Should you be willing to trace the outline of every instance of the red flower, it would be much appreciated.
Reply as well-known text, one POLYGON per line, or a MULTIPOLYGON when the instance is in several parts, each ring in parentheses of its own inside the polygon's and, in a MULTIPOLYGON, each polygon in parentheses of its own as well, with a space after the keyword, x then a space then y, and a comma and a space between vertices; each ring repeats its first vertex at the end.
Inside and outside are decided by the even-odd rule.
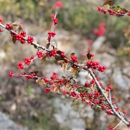
POLYGON ((125 114, 127 114, 127 111, 125 110, 122 112, 125 114))
POLYGON ((25 64, 29 65, 31 61, 29 58, 25 58, 24 61, 25 64))
POLYGON ((110 127, 109 130, 114 130, 114 128, 110 127))
POLYGON ((53 20, 55 16, 55 14, 52 14, 51 17, 53 20))
POLYGON ((106 113, 109 115, 111 115, 111 110, 107 110, 106 113))
POLYGON ((3 21, 3 19, 0 15, 0 23, 4 22, 3 21))
POLYGON ((23 39, 22 39, 19 41, 23 44, 25 44, 27 42, 23 39))
POLYGON ((19 62, 17 66, 18 66, 18 69, 24 69, 24 66, 22 62, 19 62))
POLYGON ((30 58, 30 60, 33 60, 34 58, 33 54, 30 58))
POLYGON ((19 34, 16 34, 15 36, 16 40, 22 41, 23 40, 23 36, 19 34))
POLYGON ((63 57, 65 56, 65 52, 61 51, 60 55, 63 57))
POLYGON ((97 8, 100 13, 102 10, 102 9, 103 8, 99 7, 97 8))
POLYGON ((62 93, 64 95, 68 94, 67 93, 66 90, 63 90, 62 93))
POLYGON ((57 34, 54 32, 48 32, 48 35, 52 37, 53 37, 57 34))
POLYGON ((47 93, 49 93, 51 91, 49 87, 48 87, 43 90, 47 93))
POLYGON ((130 121, 127 123, 129 123, 128 125, 130 128, 130 121))
POLYGON ((24 37, 26 37, 26 32, 24 31, 23 30, 20 34, 24 37))
POLYGON ((11 77, 11 79, 14 75, 14 73, 13 72, 9 72, 9 77, 11 77))
POLYGON ((10 24, 6 24, 6 29, 12 30, 13 28, 14 27, 10 24))
POLYGON ((42 51, 38 51, 37 54, 38 58, 42 58, 44 55, 42 51))
POLYGON ((90 82, 90 84, 95 84, 95 80, 93 78, 90 82))
POLYGON ((85 84, 86 87, 89 87, 90 85, 87 81, 85 84))
POLYGON ((108 86, 106 89, 106 91, 111 91, 112 90, 112 86, 108 86))
POLYGON ((62 2, 61 1, 57 1, 54 5, 54 9, 62 8, 63 6, 62 2))
POLYGON ((92 44, 93 42, 90 38, 88 41, 88 44, 92 44))
POLYGON ((92 106, 92 101, 89 101, 88 104, 90 106, 92 106))
POLYGON ((74 62, 77 62, 77 57, 75 56, 71 56, 71 60, 74 62))
POLYGON ((28 36, 27 42, 30 44, 31 43, 35 40, 34 39, 32 36, 28 36))
POLYGON ((100 23, 99 25, 99 29, 95 29, 94 32, 97 36, 101 36, 104 35, 105 31, 105 23, 100 23))
POLYGON ((86 101, 86 97, 83 97, 82 100, 83 102, 86 101))
POLYGON ((57 52, 56 50, 51 50, 51 54, 54 58, 56 56, 57 52))
POLYGON ((59 19, 55 18, 52 20, 54 21, 54 25, 58 24, 58 20, 59 19))
POLYGON ((128 12, 127 15, 130 16, 130 12, 128 12))

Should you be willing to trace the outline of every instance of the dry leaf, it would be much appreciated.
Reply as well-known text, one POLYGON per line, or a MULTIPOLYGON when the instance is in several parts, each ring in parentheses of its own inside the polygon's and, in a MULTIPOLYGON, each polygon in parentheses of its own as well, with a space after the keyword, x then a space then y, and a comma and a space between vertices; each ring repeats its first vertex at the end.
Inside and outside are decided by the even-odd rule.
POLYGON ((16 38, 14 37, 12 37, 12 40, 15 45, 16 42, 16 38))
POLYGON ((44 56, 41 60, 41 61, 43 64, 46 59, 46 56, 44 56))
POLYGON ((55 86, 53 89, 54 94, 55 93, 59 90, 59 86, 55 86))
POLYGON ((3 32, 3 28, 0 28, 0 32, 3 32))
POLYGON ((19 21, 14 21, 16 22, 12 23, 12 26, 17 26, 21 25, 19 21))
POLYGON ((104 2, 102 6, 107 5, 112 6, 114 4, 113 1, 109 0, 109 1, 104 2))
POLYGON ((78 70, 77 68, 73 68, 71 71, 71 75, 72 74, 75 76, 77 74, 78 70))
POLYGON ((75 53, 71 53, 70 56, 71 57, 75 55, 75 53))
POLYGON ((62 68, 64 72, 66 69, 66 63, 62 63, 62 68))
POLYGON ((91 84, 90 87, 93 93, 95 92, 95 89, 93 84, 91 84))
POLYGON ((65 61, 63 60, 58 60, 57 63, 63 65, 61 64, 65 61))
POLYGON ((107 1, 103 3, 102 7, 106 9, 108 9, 113 5, 113 1, 107 1))
POLYGON ((49 49, 50 45, 50 43, 47 43, 46 46, 47 49, 49 49))
POLYGON ((69 95, 72 89, 72 87, 70 87, 67 89, 67 93, 69 93, 69 95))
POLYGON ((65 87, 69 87, 70 86, 70 82, 67 82, 65 85, 65 87))
POLYGON ((36 80, 36 84, 37 83, 41 85, 45 83, 44 80, 45 79, 39 78, 36 80))

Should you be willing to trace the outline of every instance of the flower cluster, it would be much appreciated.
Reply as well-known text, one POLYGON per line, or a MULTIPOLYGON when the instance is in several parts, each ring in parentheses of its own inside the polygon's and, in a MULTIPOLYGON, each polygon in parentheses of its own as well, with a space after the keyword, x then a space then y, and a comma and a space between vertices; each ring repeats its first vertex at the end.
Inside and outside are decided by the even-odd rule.
MULTIPOLYGON (((94 57, 94 54, 90 53, 90 49, 87 55, 87 63, 85 64, 79 64, 78 57, 73 53, 71 53, 69 58, 66 56, 64 51, 60 51, 59 49, 54 46, 51 50, 46 47, 44 47, 36 43, 34 43, 34 39, 31 35, 26 38, 26 32, 22 30, 21 31, 17 33, 18 32, 13 29, 13 24, 5 24, 7 25, 3 27, 10 32, 12 37, 14 41, 17 40, 21 42, 23 44, 27 42, 31 45, 35 45, 34 46, 37 50, 36 56, 32 56, 29 58, 26 57, 23 62, 18 62, 17 66, 21 71, 25 69, 25 67, 30 65, 32 61, 36 59, 37 58, 43 62, 48 58, 53 57, 56 61, 56 63, 59 63, 63 69, 63 71, 69 70, 71 76, 63 76, 59 78, 57 73, 55 72, 48 78, 42 75, 39 75, 37 71, 28 73, 26 72, 19 73, 17 76, 20 77, 24 77, 27 79, 34 79, 37 83, 42 85, 44 83, 45 87, 44 91, 47 93, 51 92, 56 93, 58 93, 72 97, 76 99, 80 99, 84 102, 87 102, 89 106, 90 106, 95 109, 97 108, 104 111, 107 115, 115 115, 127 125, 130 126, 130 122, 127 121, 124 117, 125 110, 123 113, 120 109, 115 103, 113 97, 111 97, 110 93, 112 89, 112 86, 108 86, 103 88, 102 84, 97 76, 95 76, 94 71, 98 71, 103 72, 105 71, 106 67, 99 64, 100 63, 93 60, 92 61, 92 57, 94 57), (87 71, 91 78, 85 80, 87 81, 83 84, 78 83, 75 79, 76 75, 82 70, 83 71, 87 71)), ((96 35, 101 36, 105 33, 105 26, 104 22, 99 24, 99 29, 93 31, 96 35)), ((47 46, 51 44, 51 38, 55 36, 57 34, 53 31, 49 31, 48 34, 48 42, 47 46)), ((102 8, 98 8, 98 11, 103 12, 105 15, 107 11, 111 13, 112 16, 115 13, 110 9, 106 10, 102 8)), ((58 11, 60 7, 61 9, 62 7, 62 2, 59 1, 55 3, 54 8, 58 11)), ((58 19, 56 18, 56 14, 52 14, 51 17, 53 20, 55 26, 58 22, 58 19)), ((9 75, 12 78, 15 74, 12 72, 10 72, 9 75)), ((115 129, 111 127, 110 130, 111 130, 115 129)), ((19 25, 18 23, 18 27, 22 27, 19 25)))
POLYGON ((106 14, 108 12, 110 15, 115 16, 113 15, 120 16, 124 16, 125 15, 130 16, 130 11, 129 11, 126 9, 119 6, 113 6, 114 3, 111 1, 107 1, 101 6, 103 7, 98 7, 97 9, 98 11, 103 13, 106 14))
POLYGON ((0 23, 4 22, 3 21, 3 19, 0 15, 0 23))
POLYGON ((105 31, 105 23, 100 23, 99 25, 99 29, 95 29, 94 32, 97 36, 101 36, 104 35, 105 31))
POLYGON ((54 9, 58 9, 63 7, 63 5, 61 1, 57 1, 54 5, 54 9))
POLYGON ((95 70, 97 70, 101 72, 104 72, 106 68, 106 66, 102 66, 98 63, 100 62, 91 61, 88 61, 87 64, 87 66, 95 70))

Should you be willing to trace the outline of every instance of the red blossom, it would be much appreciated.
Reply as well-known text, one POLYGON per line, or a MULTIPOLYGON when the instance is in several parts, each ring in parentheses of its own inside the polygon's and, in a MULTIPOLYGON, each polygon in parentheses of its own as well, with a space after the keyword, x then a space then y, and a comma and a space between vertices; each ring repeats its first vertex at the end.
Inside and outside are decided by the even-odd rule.
POLYGON ((103 8, 99 7, 97 8, 100 13, 102 10, 102 9, 103 8))
POLYGON ((53 19, 54 25, 58 24, 58 19, 56 18, 53 19))
POLYGON ((38 51, 37 54, 38 58, 42 58, 44 55, 42 51, 38 51))
POLYGON ((65 52, 61 51, 60 55, 63 57, 65 56, 65 52))
POLYGON ((128 127, 130 127, 130 120, 128 123, 128 127))
POLYGON ((33 60, 34 58, 33 54, 30 58, 30 60, 33 60))
POLYGON ((44 79, 45 83, 48 83, 49 81, 49 79, 45 78, 44 79))
POLYGON ((24 61, 25 64, 30 65, 31 60, 29 58, 25 58, 24 61))
POLYGON ((12 30, 13 28, 14 27, 10 24, 6 24, 6 29, 12 30))
POLYGON ((11 79, 14 75, 14 73, 13 72, 9 72, 9 76, 11 79))
POLYGON ((28 36, 27 41, 29 44, 33 42, 34 40, 35 39, 31 36, 28 36))
POLYGON ((19 41, 23 44, 25 44, 27 42, 23 39, 22 39, 19 41))
POLYGON ((71 95, 69 96, 76 97, 76 92, 74 91, 73 91, 69 94, 71 95))
POLYGON ((88 41, 88 45, 89 43, 91 45, 93 42, 93 40, 89 39, 88 41))
POLYGON ((106 89, 106 91, 111 91, 113 87, 112 86, 108 86, 106 89))
POLYGON ((119 107, 116 107, 115 110, 118 111, 119 111, 119 107))
POLYGON ((93 96, 92 92, 91 94, 90 92, 89 97, 92 98, 93 96))
POLYGON ((88 104, 90 106, 92 106, 92 101, 89 101, 88 104))
POLYGON ((67 93, 66 90, 63 90, 62 93, 64 95, 68 94, 67 93))
POLYGON ((57 34, 54 32, 48 32, 48 35, 52 37, 53 37, 57 34))
POLYGON ((128 12, 127 15, 130 16, 130 12, 128 12))
POLYGON ((95 98, 97 98, 101 95, 100 94, 99 92, 95 92, 94 95, 95 98))
POLYGON ((77 62, 77 57, 75 56, 71 56, 71 60, 74 62, 77 62))
POLYGON ((125 110, 122 112, 125 114, 127 114, 127 111, 125 110))
POLYGON ((47 93, 48 93, 52 90, 48 87, 47 87, 43 90, 47 93))
POLYGON ((51 49, 51 54, 54 58, 56 56, 57 52, 57 51, 53 49, 52 51, 51 49))
POLYGON ((54 5, 54 9, 58 9, 63 7, 63 5, 61 1, 57 1, 54 5))
POLYGON ((23 30, 20 34, 24 37, 26 37, 26 32, 24 31, 23 30))
POLYGON ((90 84, 94 84, 95 82, 95 80, 93 78, 90 82, 90 84))
POLYGON ((3 21, 3 17, 0 16, 0 23, 4 22, 3 21))
POLYGON ((111 110, 106 110, 106 113, 109 115, 111 115, 111 110))
POLYGON ((55 14, 52 14, 51 17, 53 20, 55 18, 55 14))
POLYGON ((89 87, 90 85, 87 81, 85 84, 86 87, 89 87))
POLYGON ((18 74, 17 77, 20 78, 21 76, 21 74, 18 74))
POLYGON ((114 128, 110 127, 109 130, 114 130, 114 128))
POLYGON ((101 36, 104 35, 105 31, 105 23, 100 23, 99 25, 99 29, 95 29, 94 32, 97 36, 101 36))
POLYGON ((19 62, 17 66, 18 66, 18 69, 24 69, 24 66, 22 62, 19 62))
POLYGON ((14 36, 16 40, 22 41, 23 40, 23 36, 19 34, 17 34, 14 36))
POLYGON ((83 102, 86 101, 86 97, 83 97, 82 100, 83 102))

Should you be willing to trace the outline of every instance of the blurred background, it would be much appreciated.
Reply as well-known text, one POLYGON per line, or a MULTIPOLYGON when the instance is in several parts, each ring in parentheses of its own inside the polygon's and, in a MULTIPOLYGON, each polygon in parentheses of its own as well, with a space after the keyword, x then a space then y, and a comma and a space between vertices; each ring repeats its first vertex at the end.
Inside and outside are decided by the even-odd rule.
MULTIPOLYGON (((25 57, 29 57, 36 54, 36 50, 32 46, 19 44, 19 42, 13 43, 7 31, 2 32, 4 33, 0 33, 0 108, 1 114, 4 113, 19 126, 24 129, 33 130, 107 130, 109 126, 114 126, 120 121, 114 117, 109 117, 103 112, 97 110, 93 111, 93 109, 80 101, 73 102, 73 99, 62 96, 57 94, 47 93, 44 92, 44 86, 36 84, 36 82, 32 80, 26 80, 23 78, 9 78, 8 74, 10 70, 18 73, 17 67, 17 63, 24 60, 25 57)), ((99 76, 104 85, 112 85, 113 89, 112 93, 114 96, 118 106, 127 111, 127 118, 130 119, 130 43, 130 17, 125 16, 119 17, 101 14, 97 11, 97 7, 102 5, 104 1, 102 0, 62 0, 63 4, 63 8, 60 10, 58 15, 59 23, 55 28, 56 36, 53 40, 57 43, 58 48, 65 51, 68 56, 71 52, 75 52, 81 62, 84 61, 89 47, 90 47, 95 56, 94 60, 99 61, 101 65, 107 65, 107 70, 103 73, 99 73, 99 76), (105 23, 105 35, 98 37, 93 33, 94 29, 98 29, 100 23, 105 23)), ((36 42, 42 45, 47 45, 47 34, 50 29, 50 24, 51 20, 50 15, 55 12, 53 6, 56 0, 0 0, 0 14, 4 19, 4 24, 8 23, 12 23, 18 20, 22 23, 27 34, 34 36, 36 42)), ((37 71, 42 75, 50 76, 53 71, 58 72, 59 75, 62 75, 62 70, 60 66, 56 65, 54 61, 49 61, 42 64, 37 59, 31 66, 25 69, 26 72, 37 71)), ((115 0, 114 4, 130 10, 130 2, 127 0, 115 0)), ((83 83, 86 77, 85 73, 81 73, 78 79, 83 83)), ((118 128, 118 130, 127 130, 128 128, 122 123, 118 128)), ((9 126, 7 125, 3 126, 1 121, 1 127, 9 126)), ((8 128, 8 130, 16 130, 12 129, 8 128)))

